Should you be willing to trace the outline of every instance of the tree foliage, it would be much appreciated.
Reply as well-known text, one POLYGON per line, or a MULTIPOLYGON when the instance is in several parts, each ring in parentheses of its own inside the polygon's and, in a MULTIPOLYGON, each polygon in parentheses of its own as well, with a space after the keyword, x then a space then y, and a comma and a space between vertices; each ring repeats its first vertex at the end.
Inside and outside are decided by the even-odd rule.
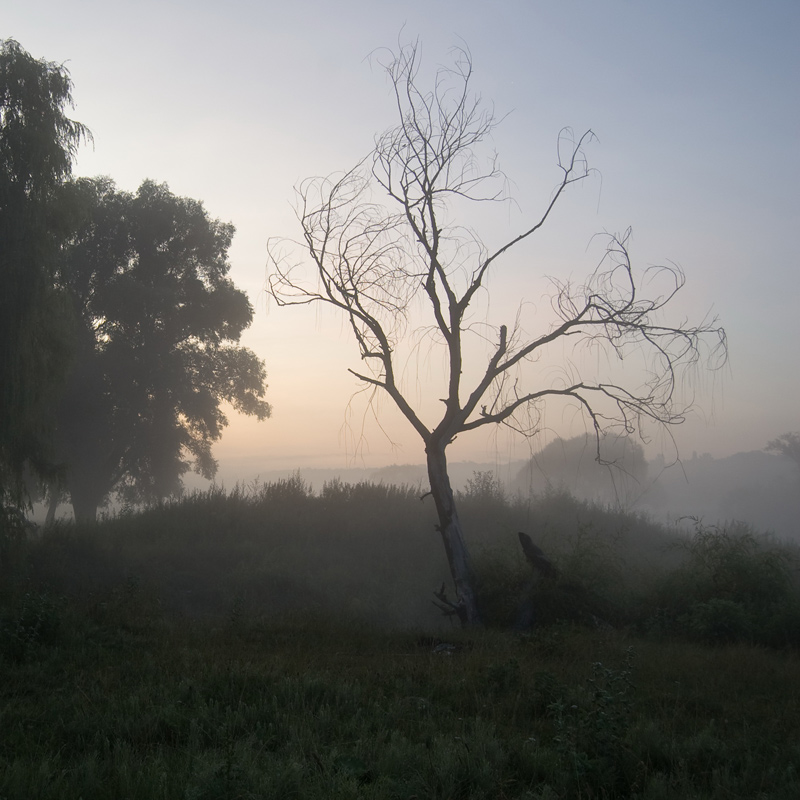
POLYGON ((200 202, 173 195, 166 185, 145 181, 135 194, 117 190, 110 179, 81 180, 70 186, 74 205, 84 209, 85 219, 66 247, 59 274, 60 283, 70 296, 79 325, 75 362, 58 414, 58 443, 67 468, 67 485, 77 518, 93 518, 97 507, 115 488, 134 501, 151 502, 181 492, 181 477, 191 466, 204 477, 212 478, 218 468, 210 448, 228 422, 221 403, 228 402, 238 411, 265 419, 271 410, 264 398, 266 375, 263 362, 250 350, 237 344, 254 313, 246 295, 230 281, 227 254, 234 231, 233 226, 211 219, 200 202))
POLYGON ((629 235, 609 236, 605 256, 583 285, 556 281, 552 303, 557 322, 529 335, 536 323, 521 306, 515 320, 476 328, 470 318, 491 276, 512 251, 520 251, 546 223, 564 192, 590 175, 585 149, 593 137, 591 130, 576 138, 564 131, 559 138, 556 187, 540 211, 502 245, 489 249, 477 234, 456 223, 455 216, 465 204, 503 199, 504 179, 494 158, 483 153, 497 120, 470 88, 473 67, 468 52, 456 50, 452 67, 439 69, 430 92, 420 88, 418 48, 411 45, 388 57, 385 66, 396 101, 398 123, 376 139, 373 151, 346 174, 300 183, 298 209, 303 248, 312 262, 313 281, 304 281, 283 243, 273 241, 269 249, 269 291, 279 306, 324 303, 339 309, 348 320, 364 366, 351 372, 368 388, 388 395, 422 438, 426 450, 431 490, 458 597, 452 608, 467 623, 479 620, 470 564, 447 473, 446 448, 457 435, 489 425, 505 424, 529 436, 539 430, 542 404, 554 398, 574 402, 599 438, 604 432, 635 433, 647 420, 667 425, 682 422, 686 409, 677 394, 685 369, 699 365, 707 354, 713 367, 725 356, 725 333, 714 320, 695 325, 662 323, 664 312, 684 284, 684 276, 675 266, 651 269, 647 283, 653 294, 647 294, 629 256, 629 235), (445 368, 440 394, 445 409, 433 419, 402 382, 400 352, 418 313, 428 314, 418 329, 442 352, 445 368), (634 357, 643 367, 604 378, 582 377, 570 363, 556 381, 525 367, 569 339, 573 350, 602 351, 614 360, 634 357), (476 378, 469 378, 465 368, 474 355, 485 358, 476 378))
POLYGON ((587 434, 564 440, 559 438, 551 442, 534 455, 516 477, 515 486, 524 492, 541 493, 554 490, 566 490, 580 499, 624 504, 640 495, 645 487, 648 469, 643 447, 638 441, 627 436, 609 436, 598 438, 587 434))
POLYGON ((61 65, 34 58, 12 39, 0 41, 0 501, 20 505, 24 501, 23 470, 27 464, 42 474, 49 467, 48 441, 50 410, 62 380, 70 349, 70 319, 63 295, 54 287, 52 279, 56 255, 66 229, 65 208, 60 190, 70 174, 77 148, 89 135, 85 127, 67 117, 67 109, 72 106, 72 84, 67 70, 61 65))
POLYGON ((781 435, 775 439, 770 441, 765 449, 769 452, 772 452, 790 458, 800 469, 800 432, 790 432, 781 435))

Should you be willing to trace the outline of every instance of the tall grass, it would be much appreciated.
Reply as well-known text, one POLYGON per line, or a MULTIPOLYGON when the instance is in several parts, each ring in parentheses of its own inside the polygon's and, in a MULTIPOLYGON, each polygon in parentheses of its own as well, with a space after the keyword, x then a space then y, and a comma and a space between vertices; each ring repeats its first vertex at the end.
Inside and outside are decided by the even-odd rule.
POLYGON ((711 649, 697 645, 635 640, 622 633, 558 627, 522 637, 496 631, 454 632, 443 647, 429 636, 301 617, 283 624, 246 619, 213 629, 197 620, 180 625, 157 618, 132 629, 128 609, 100 620, 64 606, 59 636, 32 648, 22 661, 1 661, 0 796, 6 798, 358 798, 663 798, 796 797, 800 784, 800 710, 796 657, 736 645, 711 649))
MULTIPOLYGON (((17 597, 31 590, 69 596, 89 606, 103 606, 123 586, 134 584, 170 615, 223 618, 234 613, 276 618, 289 613, 317 613, 397 627, 435 627, 444 622, 431 602, 432 591, 450 578, 431 502, 412 487, 331 481, 317 495, 297 476, 273 483, 236 488, 228 493, 215 488, 136 514, 124 514, 92 526, 58 525, 31 542, 7 539, 3 548, 5 592, 15 585, 17 597)), ((487 624, 511 629, 519 619, 521 603, 528 603, 538 626, 563 621, 592 625, 629 626, 649 635, 677 635, 706 642, 745 641, 779 647, 800 644, 800 560, 797 549, 739 525, 717 528, 697 524, 690 530, 668 529, 643 517, 579 501, 562 492, 535 498, 508 497, 490 473, 477 473, 457 497, 467 539, 474 558, 481 608, 487 624), (525 530, 559 568, 558 580, 538 580, 523 557, 516 535, 525 530)))
POLYGON ((123 515, 93 526, 61 525, 26 543, 19 536, 4 542, 0 602, 0 798, 481 798, 794 798, 800 795, 800 716, 796 552, 742 527, 671 532, 648 521, 553 494, 533 501, 507 497, 491 477, 478 475, 458 498, 477 570, 482 608, 489 627, 469 632, 454 629, 430 602, 430 594, 448 575, 431 505, 410 488, 332 482, 315 495, 298 477, 272 484, 200 493, 143 513, 123 515), (518 548, 516 531, 526 530, 558 566, 559 578, 535 581, 518 548), (511 632, 524 596, 535 610, 532 629, 511 632))
POLYGON ((391 486, 328 484, 317 497, 298 476, 270 484, 238 488, 228 494, 216 488, 137 514, 121 515, 93 526, 59 525, 27 545, 25 568, 16 575, 56 593, 78 597, 94 603, 131 577, 156 596, 167 612, 189 616, 226 615, 234 605, 250 613, 276 615, 291 611, 334 612, 393 625, 419 623, 430 617, 430 591, 449 575, 440 543, 433 527, 433 511, 413 490, 391 486))

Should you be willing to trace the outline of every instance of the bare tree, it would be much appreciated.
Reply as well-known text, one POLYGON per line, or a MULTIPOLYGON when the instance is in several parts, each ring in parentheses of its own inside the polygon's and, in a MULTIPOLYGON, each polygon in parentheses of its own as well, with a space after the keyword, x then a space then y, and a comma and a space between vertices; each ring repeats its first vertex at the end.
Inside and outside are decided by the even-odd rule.
POLYGON ((551 397, 565 398, 579 404, 598 438, 612 428, 636 433, 645 419, 669 425, 682 421, 687 408, 679 404, 677 389, 684 370, 708 358, 712 367, 725 359, 725 333, 714 320, 697 326, 661 324, 661 312, 684 284, 683 274, 675 267, 658 268, 659 276, 668 279, 666 289, 652 298, 642 296, 628 253, 628 234, 609 237, 605 257, 583 286, 556 281, 553 302, 557 322, 533 338, 522 327, 522 305, 513 324, 477 328, 471 320, 490 273, 508 253, 533 236, 544 225, 566 188, 590 175, 583 147, 594 137, 590 130, 578 138, 563 130, 557 143, 560 179, 540 215, 502 245, 490 251, 475 233, 451 222, 453 213, 466 202, 504 200, 504 178, 493 157, 481 163, 478 150, 498 123, 494 115, 470 89, 472 64, 469 52, 455 49, 452 67, 438 69, 433 89, 426 93, 418 84, 419 56, 416 44, 399 48, 383 65, 392 85, 399 123, 376 138, 374 150, 351 170, 339 176, 309 179, 299 185, 297 210, 303 241, 269 240, 268 291, 279 306, 325 303, 342 311, 347 318, 365 367, 350 371, 370 390, 387 394, 423 440, 432 495, 456 593, 455 602, 447 601, 443 589, 435 596, 466 624, 480 623, 471 565, 448 476, 446 449, 458 434, 502 423, 530 436, 538 429, 539 407, 551 397), (531 385, 524 366, 567 338, 575 345, 604 349, 622 359, 635 351, 646 358, 646 369, 627 383, 583 380, 568 373, 553 385, 531 385), (404 386, 398 346, 422 331, 445 355, 443 414, 431 423, 404 386), (479 376, 465 386, 466 347, 475 341, 487 356, 479 376), (313 262, 313 283, 304 282, 286 248, 298 243, 313 262), (428 315, 418 326, 419 313, 428 315))

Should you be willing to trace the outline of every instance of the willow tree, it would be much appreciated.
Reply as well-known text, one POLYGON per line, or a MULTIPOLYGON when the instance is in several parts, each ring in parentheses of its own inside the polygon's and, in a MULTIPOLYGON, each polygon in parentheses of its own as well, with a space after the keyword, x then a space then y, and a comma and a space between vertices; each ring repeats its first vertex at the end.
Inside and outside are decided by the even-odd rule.
POLYGON ((725 355, 725 335, 714 319, 695 326, 663 324, 661 314, 684 284, 684 275, 675 267, 658 268, 662 288, 651 298, 643 294, 628 252, 628 235, 609 237, 603 260, 582 285, 556 282, 551 302, 556 316, 539 334, 528 334, 536 320, 528 318, 522 305, 512 322, 478 330, 469 321, 493 273, 540 230, 567 189, 590 175, 584 147, 594 135, 559 135, 558 182, 539 214, 498 247, 489 249, 475 232, 458 225, 454 217, 465 203, 503 200, 504 177, 491 156, 482 161, 482 149, 499 120, 471 89, 472 63, 468 53, 457 49, 451 67, 438 69, 430 91, 420 86, 418 47, 406 46, 383 63, 394 92, 398 123, 376 138, 373 151, 343 175, 305 180, 297 189, 301 242, 269 241, 268 290, 278 306, 324 303, 345 314, 364 367, 350 370, 366 387, 388 395, 423 440, 432 495, 456 593, 454 601, 437 594, 466 625, 481 621, 471 564, 448 475, 446 450, 458 435, 489 426, 508 425, 528 436, 536 432, 541 405, 553 398, 569 399, 583 411, 598 439, 609 430, 637 432, 646 420, 666 425, 682 422, 686 411, 676 391, 685 369, 706 360, 715 367, 725 355), (443 383, 433 396, 443 401, 442 412, 430 420, 401 379, 400 346, 425 331, 446 356, 443 383), (637 368, 605 380, 576 377, 573 364, 553 383, 525 367, 567 339, 573 348, 604 349, 621 359, 636 354, 637 368), (310 258, 313 277, 309 282, 291 254, 295 244, 310 258), (483 352, 485 361, 476 379, 466 383, 465 368, 476 355, 483 352))
POLYGON ((64 298, 54 285, 55 262, 68 222, 60 191, 70 175, 78 146, 91 135, 83 125, 70 119, 67 112, 72 105, 72 82, 65 66, 35 58, 12 39, 0 40, 0 505, 23 506, 26 500, 24 469, 30 467, 40 474, 51 471, 49 447, 52 405, 62 383, 70 352, 70 318, 64 298))

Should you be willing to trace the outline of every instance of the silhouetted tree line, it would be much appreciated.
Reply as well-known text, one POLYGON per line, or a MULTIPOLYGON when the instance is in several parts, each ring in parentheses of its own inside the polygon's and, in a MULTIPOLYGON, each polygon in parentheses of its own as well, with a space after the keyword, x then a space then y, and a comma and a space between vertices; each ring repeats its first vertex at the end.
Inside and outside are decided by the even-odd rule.
POLYGON ((52 508, 65 491, 78 519, 94 519, 98 508, 114 491, 131 500, 151 503, 181 492, 181 477, 190 467, 211 478, 217 466, 210 449, 228 423, 221 407, 224 400, 243 413, 267 418, 264 363, 238 341, 254 315, 249 301, 228 276, 233 226, 210 218, 201 202, 173 195, 166 185, 145 180, 135 194, 118 190, 110 178, 74 179, 71 172, 78 147, 91 135, 85 126, 69 118, 73 84, 64 66, 33 57, 12 39, 0 42, 0 472, 0 499, 3 526, 16 524, 33 497, 46 486, 52 508))

